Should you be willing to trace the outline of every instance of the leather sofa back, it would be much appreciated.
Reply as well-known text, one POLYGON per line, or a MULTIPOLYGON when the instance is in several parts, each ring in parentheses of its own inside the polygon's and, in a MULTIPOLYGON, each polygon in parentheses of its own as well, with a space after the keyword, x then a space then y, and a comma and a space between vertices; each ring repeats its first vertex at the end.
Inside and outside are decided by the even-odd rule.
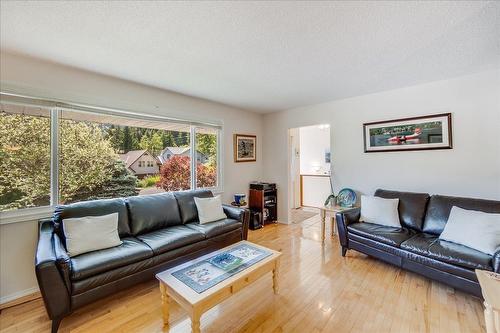
POLYGON ((90 216, 100 216, 118 212, 118 231, 120 238, 128 236, 131 234, 129 226, 129 218, 127 208, 125 202, 122 198, 117 198, 115 199, 104 199, 80 202, 56 207, 54 214, 54 221, 56 224, 56 231, 61 238, 65 240, 62 224, 62 219, 90 216))
MULTIPOLYGON (((427 212, 424 223, 423 231, 427 233, 438 235, 443 231, 449 216, 452 207, 455 206, 465 209, 472 210, 481 211, 489 213, 500 213, 500 201, 489 200, 469 198, 456 197, 437 195, 433 195, 430 200, 427 210, 427 212)), ((472 220, 471 223, 475 223, 472 220)))
POLYGON ((119 215, 118 226, 118 230, 120 238, 144 233, 169 226, 179 225, 191 222, 198 221, 198 214, 196 206, 194 202, 194 197, 213 197, 211 190, 189 190, 185 191, 130 197, 123 199, 122 198, 85 201, 57 207, 54 214, 54 221, 56 224, 56 231, 65 242, 62 226, 62 219, 89 216, 97 216, 109 214, 117 212, 119 215))
POLYGON ((132 234, 136 235, 144 233, 166 227, 178 225, 182 224, 181 218, 176 198, 172 193, 162 193, 158 194, 129 197, 126 200, 128 208, 130 229, 132 234))
POLYGON ((399 198, 399 205, 398 207, 401 225, 414 230, 422 231, 424 219, 426 213, 426 209, 430 196, 426 193, 422 193, 402 192, 379 189, 375 191, 375 196, 388 199, 392 199, 399 198))
POLYGON ((204 198, 209 197, 213 197, 212 191, 208 190, 190 190, 186 191, 174 192, 174 195, 177 200, 180 212, 181 218, 183 224, 198 221, 198 214, 196 206, 194 201, 194 197, 199 197, 204 198))

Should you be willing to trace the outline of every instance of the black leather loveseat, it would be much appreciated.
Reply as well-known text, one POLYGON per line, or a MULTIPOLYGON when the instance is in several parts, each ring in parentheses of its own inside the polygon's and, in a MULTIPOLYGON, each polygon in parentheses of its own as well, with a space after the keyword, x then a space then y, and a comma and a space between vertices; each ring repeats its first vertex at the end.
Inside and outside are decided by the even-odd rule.
POLYGON ((96 300, 143 281, 154 278, 154 274, 174 265, 247 238, 249 211, 229 206, 224 206, 224 211, 228 218, 207 224, 199 224, 197 211, 193 197, 212 197, 212 192, 205 190, 197 190, 113 199, 89 201, 58 207, 52 219, 47 219, 39 221, 39 238, 35 262, 36 275, 43 299, 49 316, 52 320, 52 331, 56 332, 62 318, 76 309, 96 300), (105 215, 115 212, 119 213, 118 231, 123 244, 117 247, 86 253, 71 258, 66 254, 64 233, 62 229, 62 219, 76 217, 105 215))
POLYGON ((446 223, 452 207, 457 206, 465 209, 482 211, 490 213, 500 213, 500 201, 486 200, 435 195, 431 196, 425 193, 414 193, 390 191, 378 189, 374 195, 383 198, 399 198, 399 214, 402 228, 389 227, 370 223, 359 222, 360 214, 360 208, 336 214, 340 241, 342 248, 342 255, 345 256, 347 249, 353 249, 384 261, 444 283, 472 294, 481 297, 481 291, 474 270, 479 269, 500 272, 500 247, 493 256, 489 255, 461 245, 441 240, 438 238, 446 223))

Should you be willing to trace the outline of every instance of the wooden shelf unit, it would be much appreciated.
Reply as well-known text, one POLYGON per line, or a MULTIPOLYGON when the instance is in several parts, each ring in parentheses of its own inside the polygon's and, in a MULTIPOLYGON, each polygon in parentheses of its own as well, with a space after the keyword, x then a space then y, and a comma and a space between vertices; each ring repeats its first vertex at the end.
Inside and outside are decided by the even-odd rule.
POLYGON ((268 189, 264 190, 250 189, 249 192, 249 209, 260 212, 262 215, 262 219, 263 225, 277 222, 277 212, 278 207, 277 196, 277 189, 268 189))

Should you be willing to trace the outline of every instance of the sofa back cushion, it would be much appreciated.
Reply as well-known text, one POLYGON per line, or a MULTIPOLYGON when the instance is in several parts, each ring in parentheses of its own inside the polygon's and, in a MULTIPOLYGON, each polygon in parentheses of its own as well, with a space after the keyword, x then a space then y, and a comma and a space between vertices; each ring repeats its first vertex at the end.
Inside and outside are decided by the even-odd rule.
POLYGON ((114 213, 118 213, 118 233, 121 239, 122 238, 130 235, 129 220, 127 208, 125 202, 122 198, 118 198, 114 199, 105 199, 86 201, 56 207, 54 214, 54 221, 56 224, 56 230, 65 243, 64 233, 62 223, 62 219, 79 218, 89 216, 100 216, 114 213))
POLYGON ((403 192, 378 189, 375 193, 376 196, 388 199, 399 199, 399 204, 398 208, 401 226, 422 232, 424 217, 425 217, 427 204, 430 196, 426 193, 421 193, 403 192))
POLYGON ((210 190, 189 190, 185 191, 175 192, 174 195, 177 200, 180 212, 181 218, 183 224, 198 221, 198 212, 194 201, 194 197, 205 198, 214 196, 210 190))
POLYGON ((430 199, 424 223, 423 231, 430 234, 439 235, 443 231, 453 206, 456 206, 464 209, 471 210, 482 211, 488 213, 500 213, 500 201, 489 200, 469 198, 445 196, 439 195, 433 195, 430 199))
POLYGON ((129 212, 131 233, 134 235, 142 234, 151 231, 171 226, 180 225, 182 224, 179 210, 176 199, 172 193, 163 193, 159 194, 129 197, 126 200, 129 212))

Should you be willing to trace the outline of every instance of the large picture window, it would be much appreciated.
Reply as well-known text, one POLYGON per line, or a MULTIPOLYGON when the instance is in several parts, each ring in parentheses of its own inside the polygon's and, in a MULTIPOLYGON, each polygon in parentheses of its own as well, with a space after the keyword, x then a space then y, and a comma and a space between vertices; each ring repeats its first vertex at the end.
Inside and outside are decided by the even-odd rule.
POLYGON ((139 116, 134 116, 68 109, 56 106, 52 108, 28 107, 1 102, 0 117, 0 211, 11 211, 23 208, 41 207, 97 199, 123 197, 198 188, 221 190, 219 161, 220 157, 219 144, 220 128, 139 116))

